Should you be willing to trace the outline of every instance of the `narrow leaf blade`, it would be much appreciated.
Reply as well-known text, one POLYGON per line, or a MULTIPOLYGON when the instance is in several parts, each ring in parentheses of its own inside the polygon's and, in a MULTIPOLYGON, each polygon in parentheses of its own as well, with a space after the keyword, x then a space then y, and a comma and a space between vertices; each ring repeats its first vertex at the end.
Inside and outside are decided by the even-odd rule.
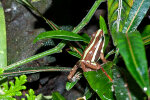
POLYGON ((100 29, 102 29, 105 35, 105 39, 104 50, 103 48, 104 52, 109 42, 110 37, 109 37, 106 23, 103 17, 101 15, 100 18, 99 22, 100 26, 100 29))
POLYGON ((108 32, 105 20, 104 19, 101 15, 100 17, 99 23, 100 25, 100 29, 102 29, 104 33, 104 34, 108 34, 108 32))
POLYGON ((146 45, 150 44, 150 25, 147 25, 144 29, 141 35, 142 35, 142 38, 145 45, 146 45))
POLYGON ((57 92, 53 92, 52 95, 53 100, 66 100, 61 94, 57 92))
POLYGON ((136 30, 138 26, 144 17, 149 8, 150 4, 150 1, 148 0, 135 0, 131 9, 129 15, 122 31, 124 33, 132 32, 136 30))
POLYGON ((58 30, 54 31, 49 31, 41 33, 34 39, 34 43, 42 39, 53 38, 58 39, 62 39, 70 41, 83 41, 87 43, 89 42, 86 40, 86 39, 79 35, 72 32, 61 30, 58 30))

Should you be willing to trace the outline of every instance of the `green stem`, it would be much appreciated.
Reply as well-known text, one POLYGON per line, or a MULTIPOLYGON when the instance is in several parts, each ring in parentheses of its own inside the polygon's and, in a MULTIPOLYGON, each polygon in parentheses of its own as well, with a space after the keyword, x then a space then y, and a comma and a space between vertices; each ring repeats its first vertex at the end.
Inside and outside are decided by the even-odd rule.
POLYGON ((114 60, 113 58, 113 63, 116 64, 118 60, 119 50, 119 48, 116 48, 115 55, 114 60))
POLYGON ((56 53, 60 53, 62 48, 66 45, 64 44, 66 43, 62 42, 60 43, 55 47, 51 49, 44 52, 38 54, 30 57, 26 59, 19 61, 4 68, 6 69, 3 70, 9 70, 22 65, 34 60, 39 59, 37 58, 41 58, 48 55, 56 53))
MULTIPOLYGON (((61 51, 66 44, 66 41, 62 40, 57 46, 49 50, 36 55, 32 56, 28 58, 15 63, 10 65, 6 67, 5 66, 5 70, 7 70, 20 66, 24 64, 40 58, 48 55, 61 52, 61 51)), ((96 1, 95 1, 94 5, 92 7, 89 12, 81 22, 72 32, 77 33, 89 22, 97 8, 98 8, 101 2, 105 0, 98 0, 96 1)))
POLYGON ((32 69, 30 68, 24 68, 22 67, 18 69, 7 70, 1 75, 4 76, 14 76, 26 74, 32 74, 30 73, 34 74, 32 73, 43 72, 58 71, 64 71, 68 72, 66 71, 70 72, 72 68, 64 67, 49 66, 43 66, 45 67, 39 66, 41 67, 33 67, 32 69))
POLYGON ((110 51, 110 53, 109 51, 105 57, 105 59, 106 59, 111 55, 115 53, 115 50, 114 49, 110 51))
POLYGON ((106 1, 104 0, 96 0, 94 4, 88 13, 85 17, 86 18, 82 18, 84 19, 77 25, 79 26, 76 26, 72 32, 77 33, 86 25, 87 25, 89 21, 92 17, 96 10, 103 1, 106 1))

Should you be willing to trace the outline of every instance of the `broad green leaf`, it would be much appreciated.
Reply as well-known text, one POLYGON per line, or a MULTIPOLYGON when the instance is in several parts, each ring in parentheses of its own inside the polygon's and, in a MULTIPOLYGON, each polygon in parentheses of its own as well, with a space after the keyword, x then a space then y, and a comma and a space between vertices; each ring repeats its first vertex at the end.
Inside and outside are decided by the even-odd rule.
POLYGON ((53 92, 52 95, 53 100, 66 100, 61 94, 57 92, 53 92))
POLYGON ((146 45, 150 44, 150 25, 147 25, 144 29, 141 35, 142 35, 142 38, 145 45, 146 45))
POLYGON ((123 58, 127 67, 127 68, 136 81, 145 93, 150 96, 150 87, 149 82, 148 69, 147 62, 146 58, 145 51, 141 36, 140 35, 138 31, 135 32, 126 34, 120 33, 119 32, 117 36, 116 36, 118 41, 117 45, 119 49, 119 51, 123 58))
POLYGON ((5 18, 3 8, 1 2, 0 3, 0 68, 5 68, 3 67, 7 66, 7 51, 6 38, 6 31, 5 18))
MULTIPOLYGON (((108 0, 108 19, 110 31, 113 38, 113 41, 116 46, 116 38, 115 36, 116 32, 122 32, 122 30, 127 19, 127 17, 129 14, 129 12, 133 4, 133 0, 108 0)), ((135 0, 137 1, 139 0, 135 0)))
POLYGON ((146 13, 149 8, 150 3, 149 0, 108 0, 108 17, 110 30, 113 38, 114 43, 116 46, 117 38, 116 40, 116 35, 114 35, 118 32, 126 33, 135 31, 138 26, 142 20, 146 13))
POLYGON ((122 31, 123 33, 134 32, 136 30, 138 26, 141 22, 144 17, 150 6, 150 1, 148 0, 134 0, 134 1, 133 5, 131 9, 128 17, 122 31))
MULTIPOLYGON (((94 71, 84 72, 84 75, 88 82, 90 86, 98 95, 102 100, 109 100, 107 99, 111 100, 115 99, 113 98, 112 83, 101 69, 97 71, 94 71)), ((111 67, 113 66, 111 62, 109 62, 104 65, 103 66, 104 69, 111 78, 112 74, 111 67)))
POLYGON ((144 100, 145 99, 146 100, 147 96, 148 95, 144 94, 142 90, 137 83, 133 78, 131 75, 132 74, 128 74, 129 72, 127 70, 120 68, 122 74, 125 75, 124 78, 124 80, 128 82, 127 84, 129 89, 128 92, 129 90, 132 97, 132 100, 138 99, 139 100, 144 100))
POLYGON ((41 33, 34 39, 34 43, 42 39, 53 38, 57 39, 61 39, 71 41, 83 41, 88 43, 88 41, 79 35, 68 31, 61 30, 58 30, 54 31, 49 31, 41 33))
POLYGON ((113 84, 115 92, 115 95, 117 100, 131 100, 130 97, 131 93, 130 95, 130 92, 128 92, 128 88, 122 77, 122 76, 119 71, 120 70, 117 70, 116 66, 114 66, 113 71, 113 84))
POLYGON ((117 100, 144 100, 144 97, 143 92, 140 87, 139 87, 135 81, 129 73, 130 72, 124 71, 126 70, 119 68, 121 67, 115 66, 114 65, 112 70, 113 72, 113 83, 115 94, 117 100))

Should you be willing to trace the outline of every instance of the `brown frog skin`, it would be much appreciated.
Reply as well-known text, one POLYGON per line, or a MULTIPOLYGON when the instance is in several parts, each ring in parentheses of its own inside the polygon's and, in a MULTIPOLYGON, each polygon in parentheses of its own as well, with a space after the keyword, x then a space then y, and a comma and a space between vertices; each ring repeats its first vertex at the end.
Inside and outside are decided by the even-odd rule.
POLYGON ((99 64, 96 62, 100 59, 105 63, 107 62, 105 58, 104 59, 103 49, 105 40, 103 31, 100 28, 98 31, 93 34, 92 33, 92 37, 91 40, 89 44, 84 51, 83 55, 81 59, 82 60, 79 60, 73 68, 68 76, 68 80, 71 80, 74 75, 75 74, 77 69, 80 67, 81 67, 84 72, 86 72, 100 69, 101 68, 102 68, 100 64, 99 64))

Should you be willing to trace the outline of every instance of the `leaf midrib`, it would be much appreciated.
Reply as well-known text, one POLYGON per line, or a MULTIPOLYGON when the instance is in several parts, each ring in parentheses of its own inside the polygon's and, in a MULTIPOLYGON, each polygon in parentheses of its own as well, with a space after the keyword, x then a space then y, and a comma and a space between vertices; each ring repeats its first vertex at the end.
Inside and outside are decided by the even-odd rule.
MULTIPOLYGON (((136 69, 138 68, 138 65, 135 58, 131 44, 130 40, 128 36, 128 34, 126 34, 127 44, 128 42, 129 49, 133 63, 135 65, 136 69)), ((141 72, 138 70, 135 71, 138 71, 138 74, 144 85, 145 85, 145 83, 143 79, 139 73, 141 72)))
POLYGON ((130 23, 125 33, 127 34, 133 22, 139 11, 144 1, 145 0, 142 0, 141 4, 140 5, 135 14, 133 17, 133 18, 130 23))

